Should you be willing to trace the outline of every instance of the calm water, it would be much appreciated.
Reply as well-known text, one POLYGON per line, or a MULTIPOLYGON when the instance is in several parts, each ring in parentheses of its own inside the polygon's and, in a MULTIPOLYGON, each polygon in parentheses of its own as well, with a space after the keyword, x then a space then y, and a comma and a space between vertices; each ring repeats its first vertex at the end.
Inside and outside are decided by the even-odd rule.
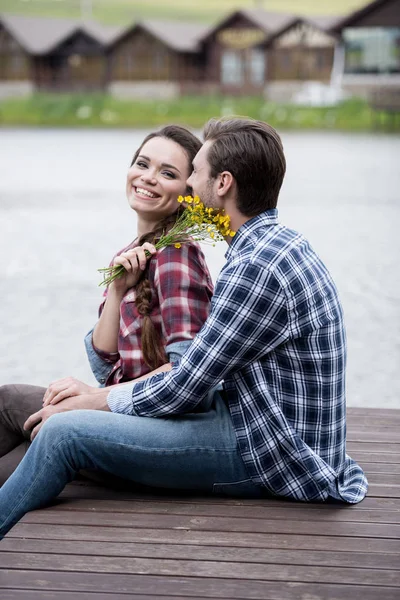
MULTIPOLYGON (((133 239, 135 231, 134 215, 127 207, 124 192, 126 170, 133 152, 146 132, 142 131, 0 130, 0 383, 23 382, 46 385, 52 380, 71 375, 93 384, 94 380, 87 364, 82 339, 94 322, 101 295, 97 268, 106 265, 114 252, 133 239)), ((400 407, 400 269, 400 173, 399 164, 400 138, 386 135, 351 135, 336 133, 283 133, 289 172, 280 197, 280 220, 305 234, 320 254, 335 278, 345 311, 348 337, 348 405, 400 407)), ((215 278, 224 261, 224 244, 205 250, 215 278)))

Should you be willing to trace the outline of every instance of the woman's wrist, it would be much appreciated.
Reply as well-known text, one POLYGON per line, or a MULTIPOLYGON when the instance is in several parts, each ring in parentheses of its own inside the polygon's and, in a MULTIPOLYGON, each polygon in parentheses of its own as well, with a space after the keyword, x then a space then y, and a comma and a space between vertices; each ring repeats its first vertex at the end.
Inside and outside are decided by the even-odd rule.
POLYGON ((117 300, 120 304, 127 290, 123 288, 119 288, 119 287, 115 285, 115 282, 113 282, 109 285, 107 295, 107 299, 117 300))

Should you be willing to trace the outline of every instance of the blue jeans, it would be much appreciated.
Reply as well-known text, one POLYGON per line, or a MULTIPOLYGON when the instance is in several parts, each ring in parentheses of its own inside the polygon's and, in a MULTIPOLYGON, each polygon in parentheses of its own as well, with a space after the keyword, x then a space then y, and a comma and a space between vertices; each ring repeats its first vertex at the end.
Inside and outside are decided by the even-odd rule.
POLYGON ((260 497, 265 495, 265 491, 249 479, 239 451, 229 411, 219 392, 215 392, 211 409, 207 412, 192 413, 177 417, 159 418, 129 416, 100 411, 78 410, 55 414, 46 421, 22 461, 0 490, 0 539, 29 511, 43 507, 58 495, 67 483, 74 479, 80 469, 99 469, 137 483, 157 487, 176 489, 189 489, 205 492, 240 497, 260 497))

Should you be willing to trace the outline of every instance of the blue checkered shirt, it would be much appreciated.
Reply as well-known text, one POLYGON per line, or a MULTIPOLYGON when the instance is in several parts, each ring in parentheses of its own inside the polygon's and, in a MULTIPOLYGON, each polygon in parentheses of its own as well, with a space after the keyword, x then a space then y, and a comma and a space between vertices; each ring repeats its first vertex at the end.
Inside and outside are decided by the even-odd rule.
POLYGON ((365 496, 368 484, 361 467, 346 454, 345 370, 346 364, 346 343, 343 315, 336 288, 327 269, 302 235, 279 224, 276 210, 270 210, 248 221, 239 229, 226 254, 227 261, 217 280, 209 318, 177 366, 168 373, 162 373, 127 388, 113 388, 108 397, 109 408, 114 412, 152 417, 183 414, 192 411, 218 382, 223 380, 228 404, 242 457, 251 478, 274 494, 304 501, 323 500, 332 497, 351 503, 359 502, 365 496))

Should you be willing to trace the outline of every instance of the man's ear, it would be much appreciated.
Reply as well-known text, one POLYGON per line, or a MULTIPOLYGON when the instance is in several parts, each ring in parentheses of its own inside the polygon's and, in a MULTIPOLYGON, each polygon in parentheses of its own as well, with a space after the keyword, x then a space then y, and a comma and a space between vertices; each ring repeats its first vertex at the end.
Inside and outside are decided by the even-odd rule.
POLYGON ((217 188, 217 192, 218 196, 224 196, 228 194, 232 189, 234 182, 234 178, 232 174, 228 171, 224 171, 219 174, 219 179, 217 188))

